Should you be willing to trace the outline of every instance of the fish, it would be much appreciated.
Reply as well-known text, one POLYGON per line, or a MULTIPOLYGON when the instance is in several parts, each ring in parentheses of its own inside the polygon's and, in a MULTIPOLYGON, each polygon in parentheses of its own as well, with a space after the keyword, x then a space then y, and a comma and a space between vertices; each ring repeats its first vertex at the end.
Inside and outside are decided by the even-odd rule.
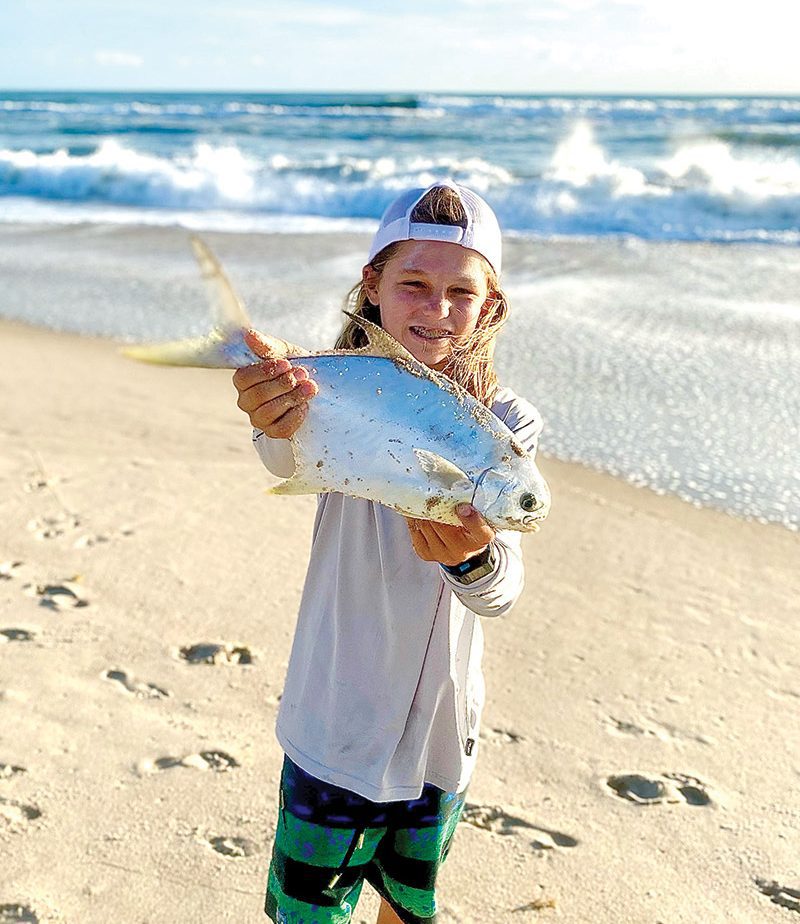
MULTIPOLYGON (((345 311, 367 333, 368 345, 357 350, 309 351, 276 337, 262 335, 271 353, 304 368, 319 388, 303 421, 289 441, 295 462, 294 475, 267 490, 274 495, 340 493, 377 502, 409 517, 460 526, 456 505, 470 503, 493 528, 535 532, 550 511, 550 490, 534 459, 505 424, 457 382, 423 364, 381 327, 345 311)), ((158 344, 129 346, 122 351, 130 358, 152 363, 213 368, 238 368, 263 361, 247 345, 243 333, 252 327, 243 304, 208 245, 195 236, 191 242, 203 276, 212 291, 216 323, 207 336, 158 344)))

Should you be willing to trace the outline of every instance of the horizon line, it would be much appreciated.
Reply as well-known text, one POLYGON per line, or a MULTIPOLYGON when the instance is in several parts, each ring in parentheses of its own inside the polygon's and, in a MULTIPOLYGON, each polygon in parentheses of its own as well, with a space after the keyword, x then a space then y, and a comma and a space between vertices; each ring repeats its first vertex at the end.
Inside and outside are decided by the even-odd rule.
POLYGON ((62 87, 17 87, 0 85, 0 93, 151 93, 222 94, 239 93, 255 95, 283 95, 287 96, 309 94, 320 96, 423 96, 427 94, 438 96, 570 96, 592 97, 625 96, 701 97, 714 96, 738 98, 781 97, 800 97, 800 90, 773 90, 737 92, 733 90, 660 90, 645 91, 627 90, 495 90, 491 89, 481 90, 430 89, 418 90, 383 88, 374 90, 299 88, 281 88, 259 89, 236 87, 230 89, 185 87, 62 87))
POLYGON ((347 89, 248 89, 244 88, 222 89, 131 87, 99 88, 75 87, 0 87, 0 93, 157 93, 164 94, 173 93, 203 95, 226 95, 235 94, 260 95, 310 95, 327 96, 340 95, 374 97, 379 96, 409 96, 432 95, 473 96, 569 97, 661 97, 665 98, 698 97, 711 97, 753 99, 766 97, 781 98, 800 98, 800 91, 789 91, 737 92, 729 90, 679 91, 635 91, 613 90, 604 91, 556 90, 525 91, 521 90, 466 90, 436 89, 416 90, 394 89, 361 90, 347 89))

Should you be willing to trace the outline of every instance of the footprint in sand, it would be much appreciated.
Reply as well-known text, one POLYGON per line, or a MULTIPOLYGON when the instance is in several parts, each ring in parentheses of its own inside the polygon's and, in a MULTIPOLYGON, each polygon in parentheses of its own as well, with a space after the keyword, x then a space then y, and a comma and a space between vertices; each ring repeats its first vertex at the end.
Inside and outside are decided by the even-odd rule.
POLYGON ((773 903, 788 910, 796 912, 800 912, 800 889, 793 888, 782 886, 775 881, 769 881, 756 878, 755 883, 761 893, 770 898, 773 903))
POLYGON ((516 744, 521 743, 527 740, 525 736, 512 730, 496 727, 491 728, 482 729, 480 733, 480 737, 485 740, 501 744, 516 744))
POLYGON ((135 530, 129 527, 124 527, 110 534, 106 533, 85 533, 77 538, 73 544, 73 548, 77 549, 92 548, 99 545, 111 542, 115 536, 129 537, 135 534, 135 530))
POLYGON ((203 751, 196 754, 192 754, 182 758, 164 757, 152 759, 147 758, 139 762, 136 769, 140 775, 148 774, 176 767, 186 767, 217 772, 226 772, 241 766, 237 760, 223 751, 203 751))
POLYGON ((23 586, 23 592, 28 596, 39 599, 40 605, 58 611, 88 606, 89 602, 84 589, 81 584, 81 575, 76 575, 59 583, 49 584, 27 584, 23 586))
POLYGON ((0 906, 0 924, 39 924, 39 919, 33 910, 26 906, 15 904, 4 904, 0 906))
POLYGON ((26 768, 2 763, 0 763, 0 780, 9 778, 27 772, 26 768))
POLYGON ((104 544, 110 542, 110 536, 103 534, 86 533, 74 541, 73 548, 77 549, 90 548, 100 544, 104 544))
POLYGON ((711 746, 715 742, 707 736, 684 732, 675 727, 655 721, 630 721, 607 715, 603 721, 609 733, 616 736, 625 737, 632 737, 655 738, 661 741, 679 743, 684 740, 688 740, 711 746))
POLYGON ((0 798, 0 825, 4 825, 12 830, 24 827, 30 822, 40 818, 42 814, 40 810, 35 807, 4 798, 0 798))
POLYGON ((203 839, 203 843, 218 853, 226 857, 238 859, 247 858, 260 852, 258 846, 252 841, 246 838, 240 837, 231 837, 218 836, 203 839))
POLYGON ((11 580, 15 575, 15 573, 24 563, 18 560, 9 560, 0 562, 0 580, 11 580))
POLYGON ((522 834, 518 829, 525 829, 536 833, 531 845, 534 849, 543 850, 574 847, 578 845, 578 840, 571 836, 554 830, 541 827, 521 818, 507 814, 500 806, 478 805, 467 803, 461 817, 461 823, 502 835, 522 834))
POLYGON ((556 899, 545 897, 540 897, 525 904, 512 909, 513 912, 538 911, 553 909, 557 907, 556 899))
POLYGON ((27 493, 39 493, 47 490, 51 491, 56 498, 59 498, 55 489, 57 485, 69 482, 69 477, 58 475, 51 475, 45 469, 43 462, 37 452, 36 467, 32 468, 27 471, 27 476, 30 480, 23 485, 23 490, 27 493))
POLYGON ((240 664, 245 665, 253 663, 253 655, 249 647, 228 643, 200 643, 183 647, 178 650, 176 657, 193 664, 240 664))
POLYGON ((37 493, 51 488, 65 480, 58 477, 46 477, 39 474, 32 477, 31 481, 27 482, 23 485, 23 490, 27 493, 37 493))
POLYGON ((23 642, 32 641, 35 637, 36 633, 30 630, 18 628, 5 628, 0 630, 0 645, 10 642, 23 642))
POLYGON ((800 689, 783 688, 778 690, 767 689, 766 694, 771 698, 796 703, 797 700, 800 700, 800 689))
POLYGON ((171 696, 170 692, 151 683, 136 680, 125 672, 114 669, 109 669, 101 672, 101 677, 106 680, 116 683, 124 690, 140 698, 144 698, 159 699, 171 696))
POLYGON ((708 806, 713 801, 704 783, 695 777, 674 773, 647 775, 636 773, 610 776, 606 781, 606 785, 619 797, 638 804, 648 805, 666 803, 696 806, 708 806))
POLYGON ((37 494, 41 491, 45 491, 49 488, 53 488, 62 481, 60 478, 43 478, 39 476, 28 481, 22 486, 22 490, 27 494, 37 494))
POLYGON ((79 528, 82 522, 79 516, 72 514, 58 514, 33 519, 28 522, 27 528, 34 534, 34 538, 43 541, 60 537, 79 528))

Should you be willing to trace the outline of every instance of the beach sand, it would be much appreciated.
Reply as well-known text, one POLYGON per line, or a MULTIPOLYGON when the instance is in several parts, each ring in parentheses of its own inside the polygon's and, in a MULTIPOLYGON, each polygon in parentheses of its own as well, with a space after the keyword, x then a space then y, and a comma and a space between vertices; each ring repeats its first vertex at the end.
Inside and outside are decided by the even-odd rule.
MULTIPOLYGON (((273 730, 307 558, 315 499, 266 496, 270 477, 257 462, 228 372, 146 367, 120 358, 115 343, 3 322, 0 335, 0 921, 143 924, 264 921, 260 908, 276 809, 281 754, 273 730)), ((487 698, 478 767, 441 885, 442 922, 558 921, 567 924, 751 924, 783 920, 800 909, 800 580, 798 534, 693 506, 584 468, 541 456, 555 498, 551 518, 541 532, 523 540, 528 585, 511 615, 485 624, 487 698)), ((43 272, 53 293, 68 290, 72 271, 56 254, 43 272)), ((354 921, 374 921, 376 900, 365 892, 354 921)), ((140 231, 137 239, 156 253, 165 234, 140 231)), ((114 297, 108 281, 81 298, 114 297)), ((20 291, 18 274, 2 297, 20 291)))

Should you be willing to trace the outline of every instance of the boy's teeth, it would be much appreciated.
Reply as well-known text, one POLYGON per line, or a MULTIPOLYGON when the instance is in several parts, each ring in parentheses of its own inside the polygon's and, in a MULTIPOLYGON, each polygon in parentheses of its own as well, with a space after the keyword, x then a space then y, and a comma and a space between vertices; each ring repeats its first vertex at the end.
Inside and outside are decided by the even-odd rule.
POLYGON ((429 329, 417 327, 412 327, 413 332, 423 337, 432 338, 441 338, 449 335, 448 331, 433 329, 429 329))

